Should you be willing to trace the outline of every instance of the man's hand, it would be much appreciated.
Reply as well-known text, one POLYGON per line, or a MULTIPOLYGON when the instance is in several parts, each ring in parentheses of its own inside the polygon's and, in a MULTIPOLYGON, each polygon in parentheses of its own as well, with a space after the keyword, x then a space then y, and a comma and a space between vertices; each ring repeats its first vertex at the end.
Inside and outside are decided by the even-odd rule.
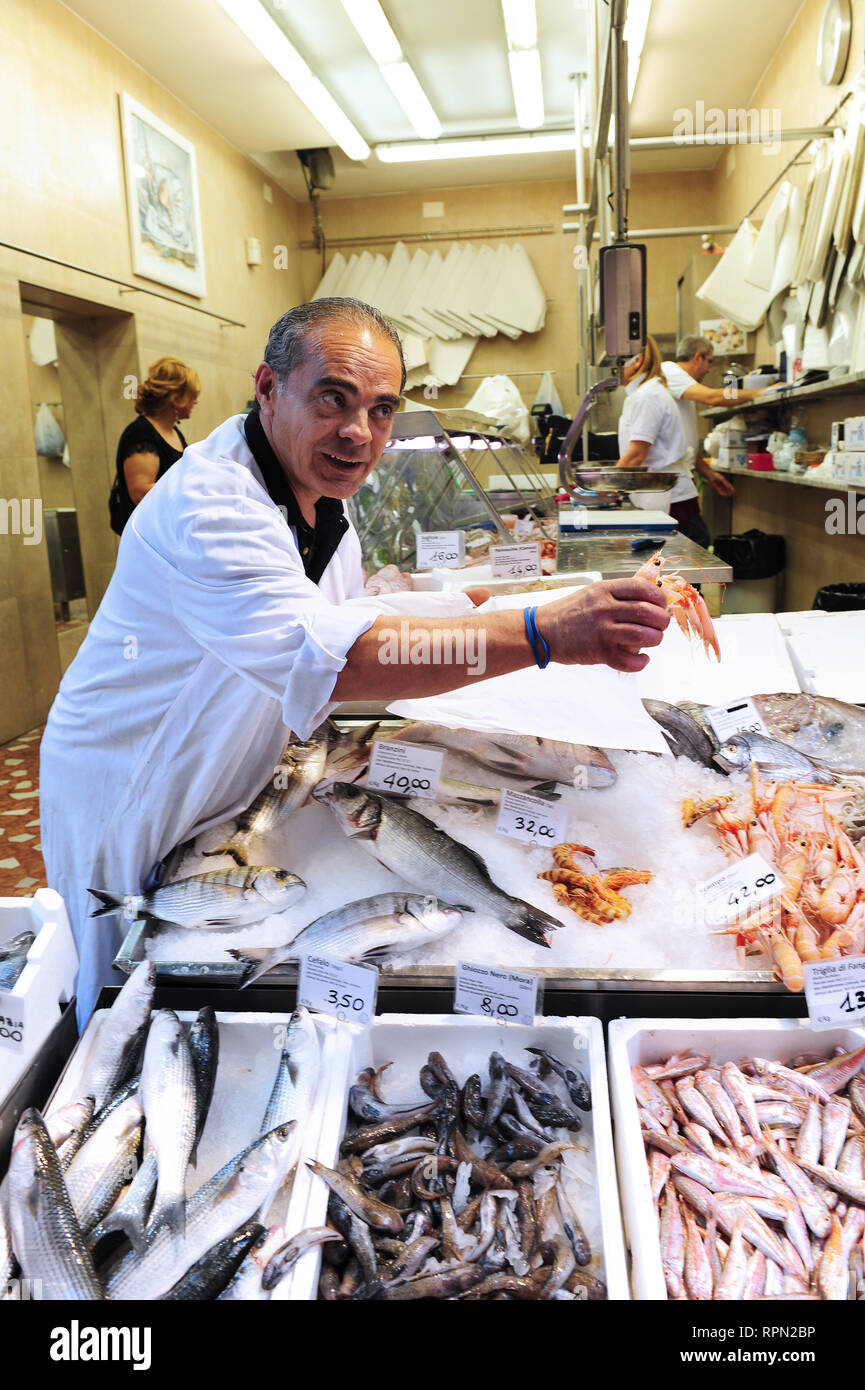
POLYGON ((631 578, 599 582, 588 586, 577 594, 538 609, 536 616, 539 631, 550 646, 552 659, 563 664, 605 664, 622 672, 638 672, 648 664, 649 658, 640 648, 658 646, 670 619, 662 591, 648 581, 631 578))
POLYGON ((716 493, 723 498, 731 498, 735 496, 735 489, 732 483, 722 474, 712 470, 708 476, 710 484, 716 493))

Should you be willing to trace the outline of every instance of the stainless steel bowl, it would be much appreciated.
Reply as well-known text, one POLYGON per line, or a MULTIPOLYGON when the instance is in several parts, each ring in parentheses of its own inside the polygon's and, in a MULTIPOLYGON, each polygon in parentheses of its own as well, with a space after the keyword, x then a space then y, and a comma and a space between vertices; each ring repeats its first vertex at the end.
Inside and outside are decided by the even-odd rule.
POLYGON ((600 465, 596 466, 591 464, 572 467, 572 485, 575 490, 595 493, 634 492, 668 492, 674 488, 680 476, 677 472, 653 471, 646 469, 625 469, 600 465))

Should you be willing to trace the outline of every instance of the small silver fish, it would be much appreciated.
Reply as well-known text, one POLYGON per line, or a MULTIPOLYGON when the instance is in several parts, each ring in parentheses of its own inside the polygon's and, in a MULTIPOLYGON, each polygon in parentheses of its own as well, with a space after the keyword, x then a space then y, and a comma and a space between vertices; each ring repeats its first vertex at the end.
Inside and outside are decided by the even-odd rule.
POLYGON ((285 869, 268 866, 254 866, 227 870, 218 870, 185 878, 143 894, 120 896, 96 889, 89 890, 103 905, 90 915, 97 917, 123 909, 154 918, 173 926, 217 928, 251 924, 287 909, 306 891, 306 883, 295 874, 285 869))
POLYGON ((832 774, 819 768, 812 759, 785 744, 760 734, 740 733, 728 738, 715 756, 715 761, 724 771, 745 770, 754 765, 769 778, 775 780, 797 780, 804 779, 814 782, 832 783, 836 780, 832 774))
POLYGON ((29 950, 35 940, 35 932, 27 930, 0 944, 0 990, 12 990, 24 968, 29 950))

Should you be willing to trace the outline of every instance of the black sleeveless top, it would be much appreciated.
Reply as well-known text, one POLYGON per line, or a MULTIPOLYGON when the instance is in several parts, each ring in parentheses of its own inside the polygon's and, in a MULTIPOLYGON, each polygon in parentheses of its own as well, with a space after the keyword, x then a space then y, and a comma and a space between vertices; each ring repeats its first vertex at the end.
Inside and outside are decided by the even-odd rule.
MULTIPOLYGON (((120 535, 134 508, 127 487, 123 466, 124 462, 135 453, 152 453, 157 455, 159 462, 157 481, 181 457, 182 452, 167 442, 149 420, 142 416, 137 416, 135 420, 124 429, 118 444, 116 459, 116 475, 109 500, 109 507, 112 529, 120 535)), ((176 429, 185 449, 187 442, 178 428, 176 429)))

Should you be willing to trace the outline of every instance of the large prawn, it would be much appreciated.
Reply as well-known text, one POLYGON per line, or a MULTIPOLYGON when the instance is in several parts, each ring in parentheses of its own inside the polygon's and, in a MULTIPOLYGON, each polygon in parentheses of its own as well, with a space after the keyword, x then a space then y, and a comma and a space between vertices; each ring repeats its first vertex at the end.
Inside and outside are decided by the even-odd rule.
POLYGON ((664 574, 661 570, 668 562, 659 550, 636 571, 635 578, 646 580, 660 588, 679 627, 686 635, 701 640, 707 655, 712 651, 720 661, 720 648, 710 614, 701 594, 675 571, 664 574))

